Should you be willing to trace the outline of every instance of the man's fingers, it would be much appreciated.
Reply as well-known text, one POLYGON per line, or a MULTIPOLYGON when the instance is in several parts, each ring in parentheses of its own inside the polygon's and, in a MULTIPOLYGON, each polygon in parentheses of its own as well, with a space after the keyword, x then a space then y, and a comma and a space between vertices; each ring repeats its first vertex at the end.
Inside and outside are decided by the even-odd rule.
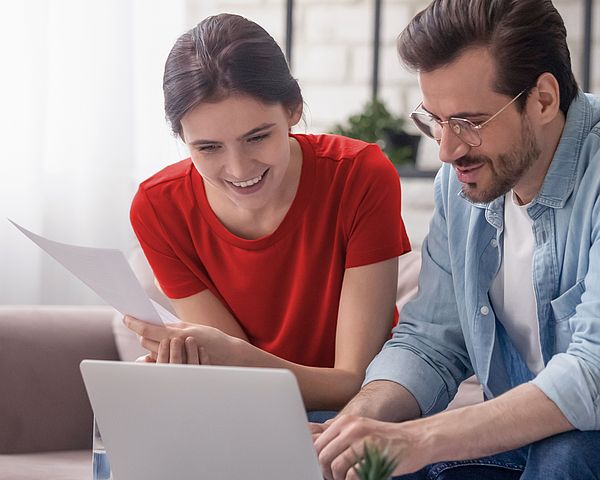
MULTIPOLYGON (((337 480, 344 479, 347 471, 349 467, 344 468, 348 463, 344 456, 345 450, 343 450, 342 443, 334 441, 330 443, 322 450, 318 456, 324 478, 328 480, 337 480)), ((351 466, 354 462, 350 462, 351 466)))
POLYGON ((351 417, 344 415, 340 415, 329 421, 325 422, 321 437, 315 443, 315 447, 318 453, 320 453, 326 445, 327 445, 340 434, 340 433, 351 420, 351 417))
POLYGON ((321 433, 326 429, 326 425, 322 424, 324 423, 319 423, 309 422, 308 425, 309 425, 309 429, 311 432, 311 434, 321 433))
POLYGON ((346 480, 360 480, 358 475, 354 467, 349 470, 348 471, 346 478, 346 480))
POLYGON ((349 469, 357 462, 357 455, 353 452, 351 447, 357 442, 364 442, 365 435, 368 433, 364 428, 365 422, 364 418, 345 415, 342 415, 335 418, 333 422, 327 426, 320 436, 314 442, 324 477, 328 480, 341 480, 345 479, 349 469))
POLYGON ((313 443, 315 443, 326 427, 326 426, 320 423, 317 423, 309 422, 309 428, 312 438, 313 443))

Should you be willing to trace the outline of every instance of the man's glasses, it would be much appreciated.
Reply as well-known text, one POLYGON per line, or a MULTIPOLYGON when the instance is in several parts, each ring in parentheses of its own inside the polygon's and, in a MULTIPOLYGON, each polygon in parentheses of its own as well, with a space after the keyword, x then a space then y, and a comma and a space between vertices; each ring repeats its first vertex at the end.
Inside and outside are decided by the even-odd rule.
POLYGON ((477 124, 467 119, 455 117, 451 117, 444 122, 422 108, 422 101, 410 115, 410 117, 418 128, 422 132, 427 136, 434 139, 439 142, 442 137, 443 126, 447 125, 453 134, 472 147, 477 147, 481 145, 482 141, 480 130, 498 116, 529 89, 525 88, 508 103, 497 112, 485 121, 477 124))

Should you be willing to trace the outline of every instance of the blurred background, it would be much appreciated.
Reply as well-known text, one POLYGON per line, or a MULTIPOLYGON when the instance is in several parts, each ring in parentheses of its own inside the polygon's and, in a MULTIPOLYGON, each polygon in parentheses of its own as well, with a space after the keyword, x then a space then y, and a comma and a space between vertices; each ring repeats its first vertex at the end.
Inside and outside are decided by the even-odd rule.
MULTIPOLYGON (((118 248, 127 253, 136 243, 128 221, 129 205, 138 183, 162 167, 187 156, 186 148, 169 134, 162 107, 162 70, 167 53, 178 36, 208 15, 223 12, 239 13, 257 22, 273 35, 287 54, 295 77, 299 80, 305 98, 305 121, 297 130, 316 133, 353 128, 369 132, 371 123, 381 117, 412 134, 417 134, 404 119, 421 99, 415 76, 398 66, 394 41, 411 17, 429 3, 424 0, 1 0, 0 4, 0 109, 0 304, 96 304, 102 301, 7 222, 7 217, 42 235, 61 242, 88 246, 118 248)), ((600 7, 595 0, 554 0, 567 26, 574 70, 582 88, 600 94, 600 7)), ((422 139, 413 165, 399 165, 403 188, 403 214, 413 245, 418 248, 426 232, 432 206, 432 177, 438 166, 435 143, 422 139)))

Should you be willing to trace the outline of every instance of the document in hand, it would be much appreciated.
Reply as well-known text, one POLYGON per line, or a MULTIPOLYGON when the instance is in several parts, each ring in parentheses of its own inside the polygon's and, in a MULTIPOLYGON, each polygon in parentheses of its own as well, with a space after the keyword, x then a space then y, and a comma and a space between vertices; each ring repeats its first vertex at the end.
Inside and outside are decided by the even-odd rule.
POLYGON ((142 320, 159 325, 176 322, 179 320, 159 304, 151 300, 146 294, 122 252, 118 250, 86 247, 64 244, 47 239, 28 230, 9 219, 10 222, 26 236, 94 291, 99 297, 124 315, 129 315, 142 320))

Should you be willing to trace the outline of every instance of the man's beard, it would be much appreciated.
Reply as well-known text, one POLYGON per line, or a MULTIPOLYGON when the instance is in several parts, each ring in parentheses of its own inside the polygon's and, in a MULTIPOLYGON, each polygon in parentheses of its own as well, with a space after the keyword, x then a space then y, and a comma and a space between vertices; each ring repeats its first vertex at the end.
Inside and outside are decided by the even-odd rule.
POLYGON ((524 117, 521 143, 508 153, 498 155, 495 163, 487 156, 482 155, 474 156, 465 156, 455 162, 454 166, 465 167, 482 163, 489 167, 491 172, 490 185, 484 189, 476 183, 463 184, 462 191, 466 198, 477 203, 488 203, 510 191, 530 168, 540 155, 540 151, 528 120, 524 117))

